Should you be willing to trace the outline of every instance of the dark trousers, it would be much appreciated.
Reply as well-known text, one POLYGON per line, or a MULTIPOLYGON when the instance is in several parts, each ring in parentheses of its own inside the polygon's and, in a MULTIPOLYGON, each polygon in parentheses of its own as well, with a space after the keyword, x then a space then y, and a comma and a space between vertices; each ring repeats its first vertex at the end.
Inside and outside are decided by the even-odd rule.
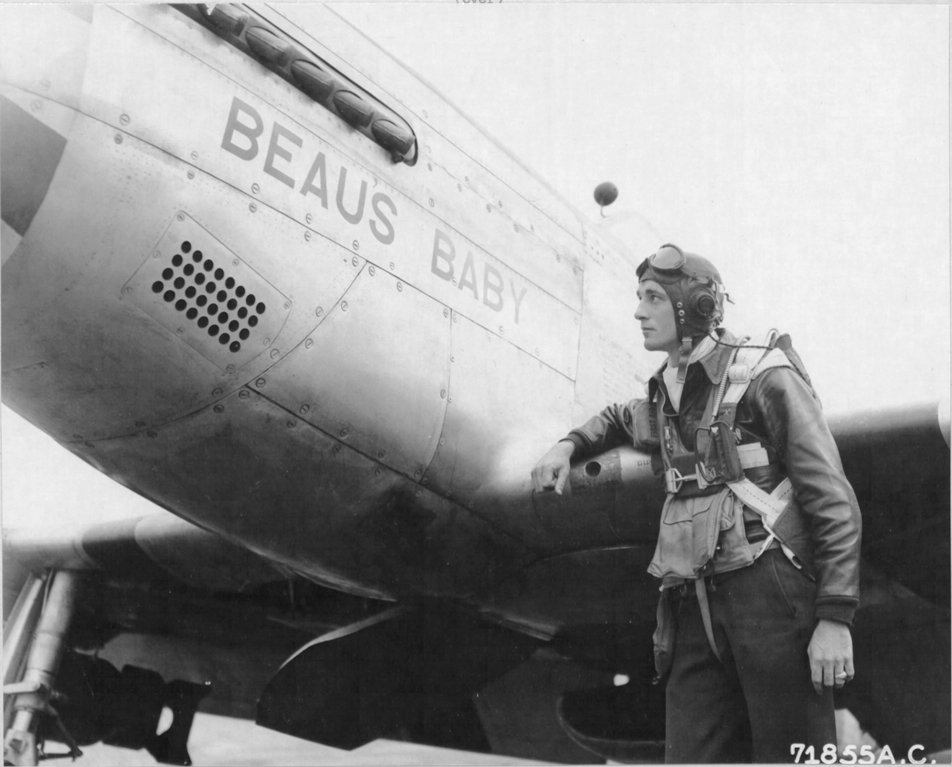
POLYGON ((818 756, 824 744, 836 743, 832 690, 818 696, 812 687, 807 650, 815 624, 814 613, 815 584, 787 560, 780 549, 766 551, 752 566, 716 577, 707 588, 714 635, 721 661, 711 650, 693 587, 669 591, 677 628, 673 660, 666 691, 666 761, 670 763, 792 762, 791 743, 813 745, 818 756))

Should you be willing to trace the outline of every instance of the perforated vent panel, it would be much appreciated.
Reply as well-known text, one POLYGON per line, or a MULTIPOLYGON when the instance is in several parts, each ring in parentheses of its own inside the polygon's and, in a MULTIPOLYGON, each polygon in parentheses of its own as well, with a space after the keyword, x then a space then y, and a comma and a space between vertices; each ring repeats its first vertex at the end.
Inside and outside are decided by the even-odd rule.
POLYGON ((290 301, 224 245, 184 213, 179 213, 154 248, 152 253, 123 288, 123 299, 129 301, 158 321, 207 358, 223 369, 241 366, 270 346, 290 312, 290 301))

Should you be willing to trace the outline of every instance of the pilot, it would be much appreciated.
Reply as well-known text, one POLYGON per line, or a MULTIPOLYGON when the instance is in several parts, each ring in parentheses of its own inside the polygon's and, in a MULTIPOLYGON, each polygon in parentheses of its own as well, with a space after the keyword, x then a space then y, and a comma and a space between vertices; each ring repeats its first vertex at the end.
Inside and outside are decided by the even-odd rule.
POLYGON ((534 490, 562 492, 572 462, 626 443, 660 458, 666 492, 657 544, 648 572, 660 579, 661 593, 654 641, 656 669, 666 684, 666 762, 790 762, 809 745, 817 756, 837 744, 832 691, 854 678, 851 625, 858 603, 861 520, 856 498, 844 474, 837 449, 805 370, 786 336, 742 341, 720 326, 726 296, 719 272, 708 260, 667 244, 638 266, 637 311, 646 350, 664 352, 668 359, 649 381, 646 397, 610 406, 570 432, 544 455, 532 471, 534 490))

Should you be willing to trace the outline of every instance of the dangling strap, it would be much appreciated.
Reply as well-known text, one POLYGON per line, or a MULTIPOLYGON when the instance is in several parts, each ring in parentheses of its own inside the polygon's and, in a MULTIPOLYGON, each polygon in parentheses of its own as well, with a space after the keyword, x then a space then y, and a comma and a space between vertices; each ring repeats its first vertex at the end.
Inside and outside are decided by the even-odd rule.
POLYGON ((693 339, 690 337, 683 338, 679 350, 679 361, 676 382, 683 385, 686 379, 686 372, 690 359, 693 347, 693 339))
POLYGON ((723 662, 719 652, 717 648, 713 633, 713 628, 709 602, 705 581, 704 577, 699 577, 694 582, 702 620, 709 644, 715 656, 719 661, 723 662))

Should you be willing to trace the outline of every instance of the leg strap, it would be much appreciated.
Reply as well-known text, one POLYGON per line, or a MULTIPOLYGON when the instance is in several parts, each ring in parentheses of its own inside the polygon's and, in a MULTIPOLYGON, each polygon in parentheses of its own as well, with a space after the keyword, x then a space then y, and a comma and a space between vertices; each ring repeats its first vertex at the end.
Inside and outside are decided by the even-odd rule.
POLYGON ((707 591, 704 577, 700 577, 694 581, 697 598, 702 620, 709 644, 715 656, 719 661, 723 662, 717 648, 713 633, 712 621, 707 591))

